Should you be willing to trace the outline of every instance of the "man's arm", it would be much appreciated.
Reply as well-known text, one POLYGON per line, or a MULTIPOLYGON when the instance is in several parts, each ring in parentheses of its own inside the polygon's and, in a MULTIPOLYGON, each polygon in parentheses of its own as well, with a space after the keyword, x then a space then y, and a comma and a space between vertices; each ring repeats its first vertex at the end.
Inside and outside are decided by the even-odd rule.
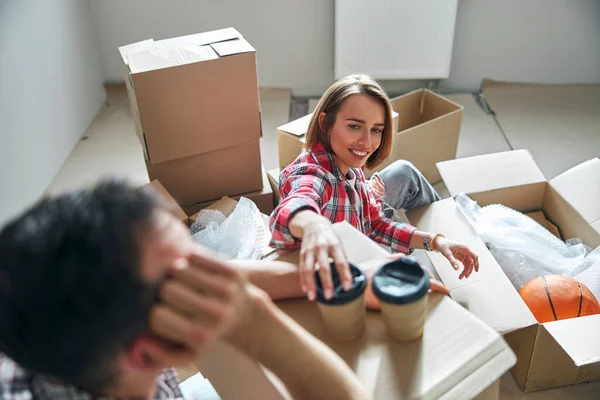
POLYGON ((242 322, 234 325, 233 330, 225 337, 228 341, 251 358, 255 359, 274 373, 284 384, 294 399, 363 400, 370 397, 352 370, 334 351, 312 335, 277 307, 265 293, 250 284, 246 284, 243 295, 252 310, 242 322))
POLYGON ((297 266, 288 262, 276 261, 240 260, 235 260, 230 262, 233 267, 247 276, 250 282, 267 293, 271 299, 276 300, 305 297, 305 293, 302 290, 297 266))

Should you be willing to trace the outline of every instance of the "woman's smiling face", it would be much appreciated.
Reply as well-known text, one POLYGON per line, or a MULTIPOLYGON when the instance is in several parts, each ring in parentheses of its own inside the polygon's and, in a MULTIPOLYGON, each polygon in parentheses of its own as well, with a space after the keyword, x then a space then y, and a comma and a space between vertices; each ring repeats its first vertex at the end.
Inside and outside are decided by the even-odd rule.
MULTIPOLYGON (((362 168, 370 157, 379 147, 381 143, 386 120, 384 107, 379 100, 364 94, 357 94, 349 96, 343 103, 337 114, 336 119, 328 134, 334 160, 345 175, 350 168, 362 168)), ((319 124, 323 121, 326 113, 320 113, 319 118, 319 124)))

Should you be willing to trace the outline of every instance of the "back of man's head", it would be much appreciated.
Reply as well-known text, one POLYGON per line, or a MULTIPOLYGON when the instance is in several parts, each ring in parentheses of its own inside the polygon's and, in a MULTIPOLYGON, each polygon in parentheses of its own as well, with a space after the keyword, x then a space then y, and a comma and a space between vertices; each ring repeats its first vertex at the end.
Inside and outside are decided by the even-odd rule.
POLYGON ((152 228, 153 213, 163 205, 149 190, 134 189, 122 181, 103 181, 93 188, 43 200, 4 227, 0 233, 0 350, 26 369, 53 377, 91 391, 99 391, 114 383, 116 376, 116 358, 138 334, 146 328, 148 312, 154 299, 156 286, 143 281, 140 274, 141 240, 145 231, 152 228))

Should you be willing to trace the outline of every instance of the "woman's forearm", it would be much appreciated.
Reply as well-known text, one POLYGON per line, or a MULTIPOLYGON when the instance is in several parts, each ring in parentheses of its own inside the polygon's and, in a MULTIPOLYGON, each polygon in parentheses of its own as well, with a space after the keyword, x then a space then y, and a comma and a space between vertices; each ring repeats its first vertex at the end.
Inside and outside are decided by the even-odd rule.
POLYGON ((240 332, 240 336, 232 338, 231 342, 244 352, 261 363, 275 374, 284 384, 294 399, 318 399, 362 400, 370 398, 354 373, 342 359, 327 346, 306 331, 296 322, 271 303, 266 303, 253 312, 252 321, 240 332))
POLYGON ((301 210, 292 217, 289 222, 289 228, 291 233, 294 237, 298 239, 302 239, 304 234, 304 230, 309 224, 314 223, 331 223, 328 219, 324 217, 312 210, 301 210))

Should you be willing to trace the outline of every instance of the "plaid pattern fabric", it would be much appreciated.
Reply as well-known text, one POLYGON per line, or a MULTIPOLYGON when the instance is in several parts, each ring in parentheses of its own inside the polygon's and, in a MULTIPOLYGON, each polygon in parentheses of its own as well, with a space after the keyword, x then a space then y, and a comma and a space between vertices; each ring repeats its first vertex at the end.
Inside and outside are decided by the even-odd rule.
POLYGON ((366 235, 379 243, 390 246, 395 252, 410 253, 409 245, 412 234, 417 228, 407 224, 396 222, 384 215, 380 202, 375 199, 361 169, 351 168, 357 179, 347 179, 335 163, 331 155, 321 144, 317 144, 311 152, 304 151, 296 160, 281 172, 279 185, 281 198, 280 203, 271 215, 270 226, 272 233, 271 246, 282 249, 299 247, 300 241, 293 237, 289 229, 289 222, 292 216, 301 210, 306 209, 312 210, 326 217, 333 223, 346 221, 366 235))
MULTIPOLYGON (((94 396, 75 387, 58 383, 42 375, 28 372, 6 356, 0 353, 0 399, 23 400, 108 400, 112 398, 94 396)), ((158 377, 156 393, 154 397, 155 400, 178 399, 183 399, 182 394, 179 388, 179 380, 174 369, 170 368, 163 371, 163 373, 158 377)))

